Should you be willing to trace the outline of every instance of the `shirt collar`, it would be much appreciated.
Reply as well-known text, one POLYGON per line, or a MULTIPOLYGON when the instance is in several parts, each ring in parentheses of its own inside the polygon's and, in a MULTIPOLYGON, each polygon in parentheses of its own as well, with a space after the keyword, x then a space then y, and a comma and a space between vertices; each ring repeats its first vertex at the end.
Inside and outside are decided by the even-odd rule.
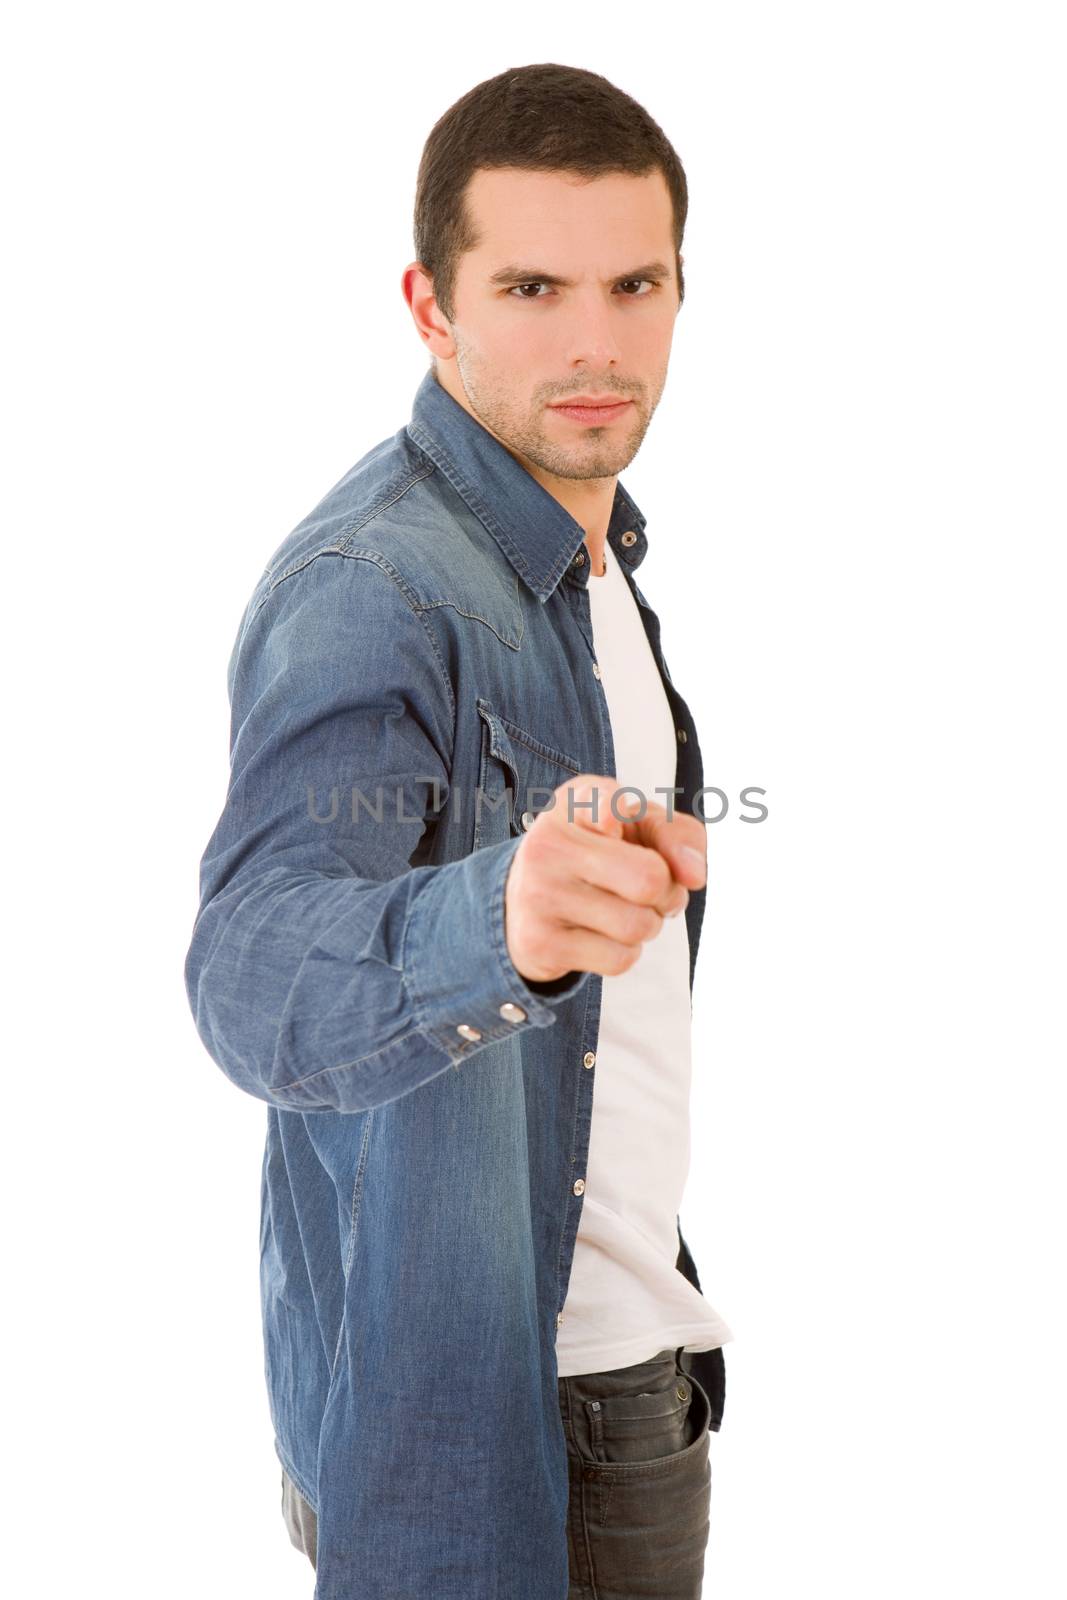
MULTIPOLYGON (((495 539, 514 569, 541 602, 547 601, 564 575, 572 582, 584 586, 590 576, 584 529, 493 435, 440 384, 430 368, 417 389, 407 433, 434 462, 495 539)), ((645 517, 618 479, 607 538, 620 562, 631 572, 642 562, 646 551, 645 517)))

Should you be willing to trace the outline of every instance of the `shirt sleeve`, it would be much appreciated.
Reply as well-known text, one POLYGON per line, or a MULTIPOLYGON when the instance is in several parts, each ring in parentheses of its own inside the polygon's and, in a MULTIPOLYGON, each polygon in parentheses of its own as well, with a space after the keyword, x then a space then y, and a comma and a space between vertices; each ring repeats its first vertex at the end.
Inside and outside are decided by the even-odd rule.
POLYGON ((377 558, 322 551, 296 570, 272 581, 266 574, 247 609, 227 670, 231 715, 229 783, 222 812, 200 863, 200 902, 185 963, 186 990, 198 1033, 213 1060, 240 1089, 289 1110, 359 1111, 389 1103, 502 1038, 557 1019, 548 1001, 569 999, 589 975, 581 971, 531 986, 512 965, 505 940, 504 884, 521 836, 481 848, 454 862, 414 865, 450 794, 455 714, 452 688, 426 621, 395 575, 377 558))

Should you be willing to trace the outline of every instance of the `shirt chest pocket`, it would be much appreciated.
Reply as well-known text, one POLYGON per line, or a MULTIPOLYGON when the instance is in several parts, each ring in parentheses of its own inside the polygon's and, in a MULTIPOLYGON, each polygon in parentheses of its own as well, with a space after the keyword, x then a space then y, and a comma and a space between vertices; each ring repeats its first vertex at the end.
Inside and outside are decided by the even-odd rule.
POLYGON ((549 806, 554 790, 584 769, 576 758, 539 738, 481 696, 476 701, 481 723, 481 751, 477 792, 471 797, 474 849, 523 833, 539 812, 549 806))

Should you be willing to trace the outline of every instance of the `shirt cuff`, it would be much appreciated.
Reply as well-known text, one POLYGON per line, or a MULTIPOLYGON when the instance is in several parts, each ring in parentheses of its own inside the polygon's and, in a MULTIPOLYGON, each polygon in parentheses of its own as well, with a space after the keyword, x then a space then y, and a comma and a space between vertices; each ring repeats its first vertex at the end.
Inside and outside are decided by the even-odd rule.
POLYGON ((505 885, 512 861, 524 835, 480 849, 427 875, 409 904, 404 956, 404 974, 415 1007, 414 1025, 441 1048, 456 1065, 486 1045, 530 1027, 549 1027, 557 1018, 549 1000, 558 1005, 573 997, 591 974, 577 970, 533 985, 519 974, 508 953, 505 935, 505 885))

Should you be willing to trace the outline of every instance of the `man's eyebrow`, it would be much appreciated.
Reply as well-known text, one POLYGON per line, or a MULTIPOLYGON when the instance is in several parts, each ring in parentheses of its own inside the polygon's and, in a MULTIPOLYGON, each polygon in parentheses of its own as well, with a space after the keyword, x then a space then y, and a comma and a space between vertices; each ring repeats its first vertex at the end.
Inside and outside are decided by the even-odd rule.
MULTIPOLYGON (((490 285, 499 286, 538 282, 561 287, 574 287, 574 281, 538 268, 507 265, 491 275, 488 280, 490 285)), ((609 281, 613 283, 633 279, 664 279, 670 276, 670 268, 660 261, 653 261, 618 274, 609 281)))

